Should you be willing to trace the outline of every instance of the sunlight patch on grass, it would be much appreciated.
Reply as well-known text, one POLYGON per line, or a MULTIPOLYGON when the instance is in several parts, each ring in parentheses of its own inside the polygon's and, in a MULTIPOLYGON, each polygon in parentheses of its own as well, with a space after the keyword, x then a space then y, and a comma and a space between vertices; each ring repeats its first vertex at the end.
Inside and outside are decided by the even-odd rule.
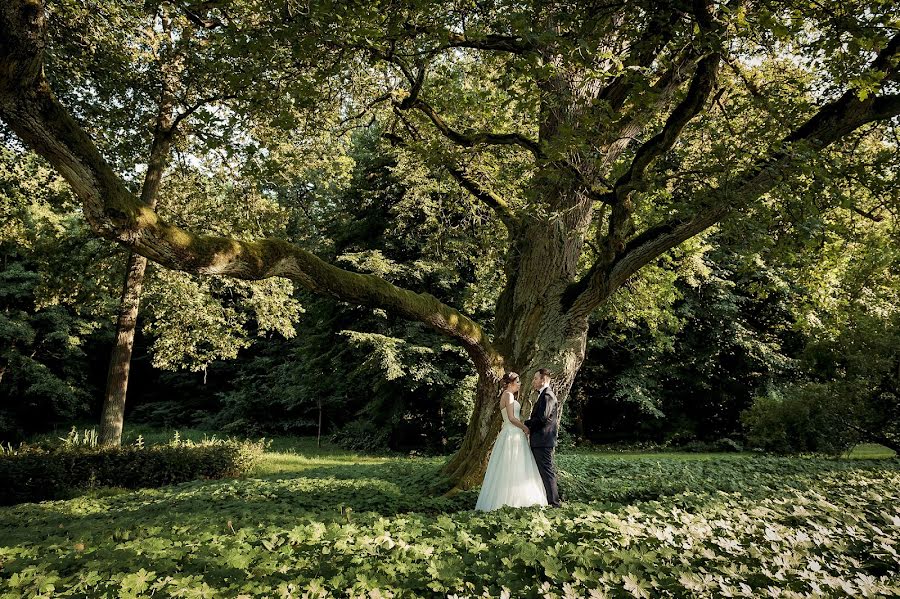
POLYGON ((352 455, 344 456, 307 456, 300 454, 267 451, 251 472, 251 476, 258 477, 287 473, 297 473, 316 468, 354 464, 375 464, 384 463, 394 458, 382 457, 369 457, 352 455))
POLYGON ((844 454, 842 457, 853 459, 885 459, 894 457, 897 454, 892 450, 880 444, 868 443, 862 443, 854 447, 848 454, 844 454))

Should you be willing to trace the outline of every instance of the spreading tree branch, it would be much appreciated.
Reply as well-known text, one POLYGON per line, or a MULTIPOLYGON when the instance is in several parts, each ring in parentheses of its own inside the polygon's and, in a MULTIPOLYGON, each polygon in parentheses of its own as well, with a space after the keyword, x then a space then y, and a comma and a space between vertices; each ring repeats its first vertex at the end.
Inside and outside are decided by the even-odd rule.
POLYGON ((397 108, 404 110, 415 109, 425 115, 439 132, 447 139, 462 147, 470 148, 479 145, 516 145, 528 150, 539 158, 544 156, 537 142, 518 132, 508 133, 482 132, 461 132, 451 127, 432 106, 421 98, 421 92, 424 82, 426 71, 426 63, 422 60, 415 70, 403 59, 392 52, 372 51, 373 56, 394 65, 399 69, 410 84, 408 95, 401 101, 395 104, 397 108))
MULTIPOLYGON (((700 43, 695 39, 681 49, 672 51, 672 61, 669 67, 662 72, 650 88, 650 95, 657 99, 645 104, 636 103, 610 130, 615 132, 615 137, 609 136, 602 161, 602 169, 607 168, 615 162, 633 140, 640 134, 649 116, 666 106, 676 91, 689 76, 703 56, 709 55, 709 46, 715 46, 717 54, 720 50, 715 38, 722 32, 724 24, 722 12, 736 10, 743 0, 729 0, 717 15, 712 12, 713 4, 706 0, 692 0, 690 9, 701 32, 700 43)), ((634 61, 640 61, 650 55, 658 56, 663 47, 669 44, 673 36, 673 22, 663 23, 659 16, 661 33, 655 34, 648 30, 646 40, 637 46, 634 61), (654 50, 653 45, 657 35, 664 46, 654 50)), ((614 109, 624 106, 629 93, 635 88, 636 79, 625 74, 601 92, 614 109)), ((681 14, 680 8, 670 9, 669 18, 675 18, 681 14)))
POLYGON ((417 97, 409 105, 426 115, 440 133, 458 145, 469 148, 478 145, 515 145, 527 149, 540 159, 544 156, 537 142, 519 133, 470 132, 463 133, 451 128, 429 104, 417 97))
MULTIPOLYGON (((468 174, 465 168, 458 165, 449 160, 445 160, 444 166, 449 174, 465 189, 477 199, 495 211, 500 219, 511 233, 515 231, 519 225, 519 219, 504 198, 484 186, 468 174)), ((408 132, 416 139, 420 138, 418 131, 414 126, 405 119, 400 109, 395 107, 397 116, 403 123, 408 132)), ((387 132, 382 136, 390 141, 392 145, 405 147, 409 144, 403 137, 391 132, 387 132)))
MULTIPOLYGON (((622 249, 625 241, 634 231, 632 216, 634 207, 630 197, 632 192, 640 188, 644 182, 646 170, 660 156, 673 147, 685 126, 704 108, 714 87, 721 58, 720 53, 714 50, 699 60, 686 95, 671 112, 661 130, 638 148, 627 171, 620 176, 607 196, 607 203, 612 205, 607 234, 603 242, 602 256, 608 259, 622 249)), ((696 19, 703 34, 700 41, 707 45, 716 28, 705 1, 695 0, 696 19)), ((696 49, 687 53, 692 56, 696 49)))
POLYGON ((222 8, 222 4, 228 5, 227 3, 213 2, 201 2, 194 5, 188 2, 176 3, 181 9, 187 19, 195 25, 204 29, 215 29, 223 25, 222 21, 217 18, 210 18, 206 15, 211 9, 222 8))
POLYGON ((646 170, 654 160, 673 147, 682 131, 689 121, 702 111, 714 87, 720 58, 719 53, 712 53, 700 61, 693 77, 686 96, 676 107, 666 121, 661 131, 652 137, 639 147, 628 170, 617 180, 611 193, 614 203, 621 200, 623 196, 638 188, 643 181, 646 170))
POLYGON ((173 135, 179 124, 185 119, 191 116, 199 109, 214 103, 237 98, 236 94, 220 94, 202 98, 186 106, 183 110, 176 114, 165 134, 173 135))
POLYGON ((652 137, 639 147, 628 170, 617 180, 612 189, 607 195, 606 203, 613 205, 608 232, 605 241, 606 251, 612 253, 618 251, 626 238, 633 233, 632 215, 633 207, 629 197, 632 192, 640 188, 644 181, 646 170, 654 160, 670 149, 674 145, 683 129, 691 119, 701 112, 714 87, 720 57, 716 52, 700 60, 686 96, 676 107, 666 121, 661 131, 652 137))
MULTIPOLYGON (((565 297, 574 314, 585 317, 637 270, 665 252, 719 222, 726 216, 746 206, 792 174, 798 166, 811 159, 822 150, 865 124, 892 118, 900 114, 900 94, 869 96, 862 100, 856 89, 848 89, 837 99, 822 106, 815 114, 786 137, 762 158, 742 173, 727 188, 707 191, 698 201, 700 209, 691 215, 677 217, 649 228, 627 242, 623 249, 610 256, 605 255, 598 259, 581 280, 571 286, 565 297)), ((884 81, 895 81, 898 75, 897 58, 900 54, 900 34, 896 34, 876 58, 870 66, 887 74, 884 81)))
POLYGON ((311 291, 356 304, 380 307, 425 324, 459 342, 467 351, 479 370, 492 371, 500 359, 481 327, 473 320, 429 294, 402 289, 376 276, 343 270, 322 260, 310 252, 280 239, 245 241, 223 237, 195 234, 164 221, 150 207, 134 196, 102 157, 91 139, 58 101, 43 74, 42 65, 47 21, 40 0, 9 0, 0 7, 0 116, 25 144, 49 161, 66 179, 82 202, 85 215, 95 233, 119 243, 169 268, 197 274, 217 274, 252 280, 278 276, 285 277, 311 291))
POLYGON ((649 67, 659 54, 672 39, 680 12, 675 6, 667 6, 668 10, 650 13, 648 17, 646 28, 637 39, 623 63, 625 70, 622 74, 616 77, 600 90, 596 97, 602 107, 604 102, 610 111, 616 111, 622 108, 629 94, 633 90, 640 80, 630 69, 635 67, 643 69, 649 67))
POLYGON ((519 223, 517 216, 504 199, 492 191, 483 187, 463 170, 452 164, 447 163, 446 168, 448 173, 465 189, 478 199, 495 211, 504 223, 510 232, 514 231, 517 227, 519 223))
MULTIPOLYGON (((518 133, 492 133, 488 132, 462 133, 450 127, 438 113, 426 102, 419 97, 425 80, 426 64, 425 60, 419 60, 415 72, 404 59, 391 52, 372 50, 373 56, 397 66, 410 84, 409 93, 401 102, 394 102, 394 113, 414 138, 418 139, 420 136, 415 126, 404 117, 403 112, 409 110, 416 110, 424 114, 442 135, 459 146, 470 148, 480 145, 516 145, 528 149, 536 156, 543 156, 537 143, 518 133)), ((509 230, 513 231, 518 226, 518 217, 504 199, 469 176, 465 169, 448 161, 445 167, 450 175, 465 189, 496 212, 509 230)), ((402 137, 392 133, 388 138, 396 145, 407 145, 402 137)))
POLYGON ((656 80, 650 88, 649 93, 656 100, 650 102, 649 106, 637 105, 629 109, 609 128, 616 133, 610 133, 606 139, 607 144, 601 162, 604 169, 613 164, 630 144, 641 132, 649 116, 665 107, 678 89, 689 76, 702 54, 695 45, 690 45, 678 53, 673 62, 656 80))

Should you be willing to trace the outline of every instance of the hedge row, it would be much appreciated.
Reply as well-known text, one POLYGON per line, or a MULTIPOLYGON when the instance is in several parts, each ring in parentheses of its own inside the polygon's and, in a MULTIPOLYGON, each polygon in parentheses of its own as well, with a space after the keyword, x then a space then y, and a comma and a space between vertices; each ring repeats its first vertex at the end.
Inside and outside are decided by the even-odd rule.
POLYGON ((51 448, 23 445, 16 449, 0 454, 0 505, 67 498, 84 490, 101 487, 118 487, 129 488, 158 487, 192 480, 234 477, 247 473, 262 453, 264 446, 263 442, 212 439, 199 442, 179 442, 162 445, 109 447, 65 446, 51 448))

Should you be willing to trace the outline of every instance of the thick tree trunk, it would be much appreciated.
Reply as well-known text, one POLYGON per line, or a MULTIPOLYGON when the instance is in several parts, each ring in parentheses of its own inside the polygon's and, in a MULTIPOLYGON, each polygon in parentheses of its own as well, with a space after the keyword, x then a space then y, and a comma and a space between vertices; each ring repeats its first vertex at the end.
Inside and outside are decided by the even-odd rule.
MULTIPOLYGON (((578 235, 584 228, 576 210, 569 210, 567 217, 545 222, 534 221, 526 229, 523 237, 527 242, 514 249, 511 257, 514 266, 508 269, 507 285, 499 299, 495 319, 495 346, 503 358, 503 369, 517 372, 521 378, 520 400, 523 418, 528 415, 534 394, 531 387, 532 377, 539 368, 549 368, 553 374, 552 385, 560 401, 561 413, 575 377, 584 359, 587 334, 587 319, 574 319, 563 310, 562 299, 568 283, 575 277, 582 242, 578 235)), ((457 489, 467 489, 481 484, 492 445, 500 428, 502 419, 498 409, 498 383, 503 371, 480 375, 473 413, 461 447, 444 468, 444 473, 453 480, 457 489)))
MULTIPOLYGON (((578 370, 583 362, 587 331, 568 337, 550 321, 546 327, 542 327, 529 343, 522 344, 529 347, 529 361, 518 368, 514 360, 508 361, 509 369, 520 374, 522 385, 519 395, 523 419, 528 417, 535 395, 531 385, 532 377, 539 368, 549 368, 553 374, 552 386, 560 401, 561 422, 565 420, 565 403, 578 370)), ((481 484, 493 443, 500 429, 502 422, 498 401, 500 370, 493 376, 480 376, 477 388, 473 413, 460 448, 444 468, 443 472, 455 482, 455 489, 468 489, 481 484)))
MULTIPOLYGON (((546 213, 527 214, 516 233, 505 264, 506 284, 498 300, 495 315, 494 345, 503 358, 503 368, 519 373, 522 385, 520 396, 523 419, 529 414, 534 393, 531 387, 532 377, 539 368, 549 368, 553 374, 552 385, 560 402, 561 414, 575 377, 584 359, 587 334, 587 316, 572 317, 564 300, 567 290, 577 277, 585 236, 591 224, 593 204, 582 183, 562 174, 554 164, 548 162, 535 176, 530 194, 541 200, 534 203, 548 207, 546 213)), ((444 469, 460 489, 481 484, 490 449, 502 421, 497 404, 498 386, 485 381, 479 388, 473 415, 461 448, 444 469)), ((539 135, 542 142, 552 142, 560 133, 577 127, 596 90, 592 87, 560 70, 558 74, 540 82, 542 93, 539 135)), ((566 159, 589 179, 594 175, 587 160, 572 152, 566 159)), ((544 58, 551 63, 559 58, 544 58)))

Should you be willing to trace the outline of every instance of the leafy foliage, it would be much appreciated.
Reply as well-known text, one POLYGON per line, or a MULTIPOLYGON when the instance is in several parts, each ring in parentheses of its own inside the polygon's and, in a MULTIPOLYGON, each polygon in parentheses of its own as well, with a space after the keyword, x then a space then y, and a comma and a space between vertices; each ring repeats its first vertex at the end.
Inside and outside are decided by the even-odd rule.
POLYGON ((811 341, 802 357, 807 366, 808 378, 759 397, 743 416, 749 441, 756 446, 779 452, 804 451, 823 451, 839 453, 860 442, 880 442, 894 449, 900 448, 900 368, 898 326, 898 313, 894 312, 888 320, 871 314, 859 313, 839 331, 834 339, 825 338, 811 341))
POLYGON ((569 503, 560 510, 507 508, 488 513, 472 511, 473 491, 443 499, 429 483, 440 461, 432 459, 394 459, 372 464, 335 464, 326 458, 293 476, 186 483, 163 489, 0 509, 1 596, 48 595, 90 597, 106 595, 285 596, 458 596, 584 597, 733 595, 738 596, 826 594, 830 596, 889 595, 899 592, 896 582, 900 567, 895 538, 900 530, 899 496, 900 464, 897 459, 877 462, 735 457, 690 459, 564 454, 559 456, 569 503), (112 533, 97 536, 100 527, 112 533))
POLYGON ((93 390, 86 379, 90 364, 86 348, 94 336, 105 332, 103 319, 111 313, 109 277, 87 273, 118 273, 114 259, 122 255, 107 242, 95 239, 74 215, 74 200, 63 181, 34 156, 0 148, 0 321, 0 439, 21 439, 25 434, 44 429, 55 422, 65 421, 84 415, 93 390), (86 276, 72 277, 69 270, 75 266, 86 276))
MULTIPOLYGON (((317 430, 321 409, 324 431, 354 449, 414 448, 443 451, 457 443, 471 413, 474 385, 463 350, 434 335, 421 324, 406 322, 381 310, 334 304, 333 299, 301 294, 304 311, 301 332, 291 340, 265 339, 252 348, 232 379, 234 386, 220 394, 221 408, 205 422, 205 426, 229 430, 251 429, 263 432, 308 434, 317 430)), ((376 130, 358 134, 348 155, 354 160, 347 186, 332 187, 318 183, 305 192, 310 204, 299 220, 289 226, 296 235, 319 247, 320 252, 349 270, 375 274, 416 291, 428 291, 443 301, 465 304, 477 314, 488 314, 492 290, 486 288, 500 273, 482 271, 484 255, 494 254, 487 226, 473 240, 467 237, 480 219, 460 196, 416 180, 409 170, 386 152, 376 130), (396 172, 404 170, 405 179, 399 179, 396 172)))
POLYGON ((67 496, 80 491, 102 487, 137 488, 163 486, 194 479, 232 477, 247 473, 261 454, 264 444, 212 438, 198 442, 179 440, 177 436, 170 443, 145 446, 140 442, 129 446, 101 447, 90 444, 70 442, 50 448, 23 444, 15 448, 9 447, 0 454, 0 479, 4 483, 0 492, 0 504, 43 501, 67 496))
POLYGON ((896 195, 887 190, 896 180, 898 153, 861 134, 855 137, 855 154, 867 159, 855 163, 845 149, 831 149, 826 160, 808 165, 808 172, 750 210, 750 219, 727 219, 714 231, 685 244, 673 258, 645 268, 598 313, 592 326, 587 360, 575 388, 573 430, 594 440, 645 439, 673 444, 750 436, 750 443, 774 451, 842 451, 860 439, 892 444, 896 429, 897 299, 897 245, 886 240, 896 237, 896 195), (748 409, 748 430, 741 426, 740 413, 748 409))
POLYGON ((642 439, 679 446, 691 442, 707 442, 741 435, 739 416, 756 395, 797 374, 799 340, 791 325, 794 317, 790 310, 801 300, 780 282, 777 270, 761 262, 748 269, 726 242, 688 247, 671 261, 645 271, 596 317, 592 330, 587 359, 575 387, 573 404, 581 436, 597 440, 642 439))

